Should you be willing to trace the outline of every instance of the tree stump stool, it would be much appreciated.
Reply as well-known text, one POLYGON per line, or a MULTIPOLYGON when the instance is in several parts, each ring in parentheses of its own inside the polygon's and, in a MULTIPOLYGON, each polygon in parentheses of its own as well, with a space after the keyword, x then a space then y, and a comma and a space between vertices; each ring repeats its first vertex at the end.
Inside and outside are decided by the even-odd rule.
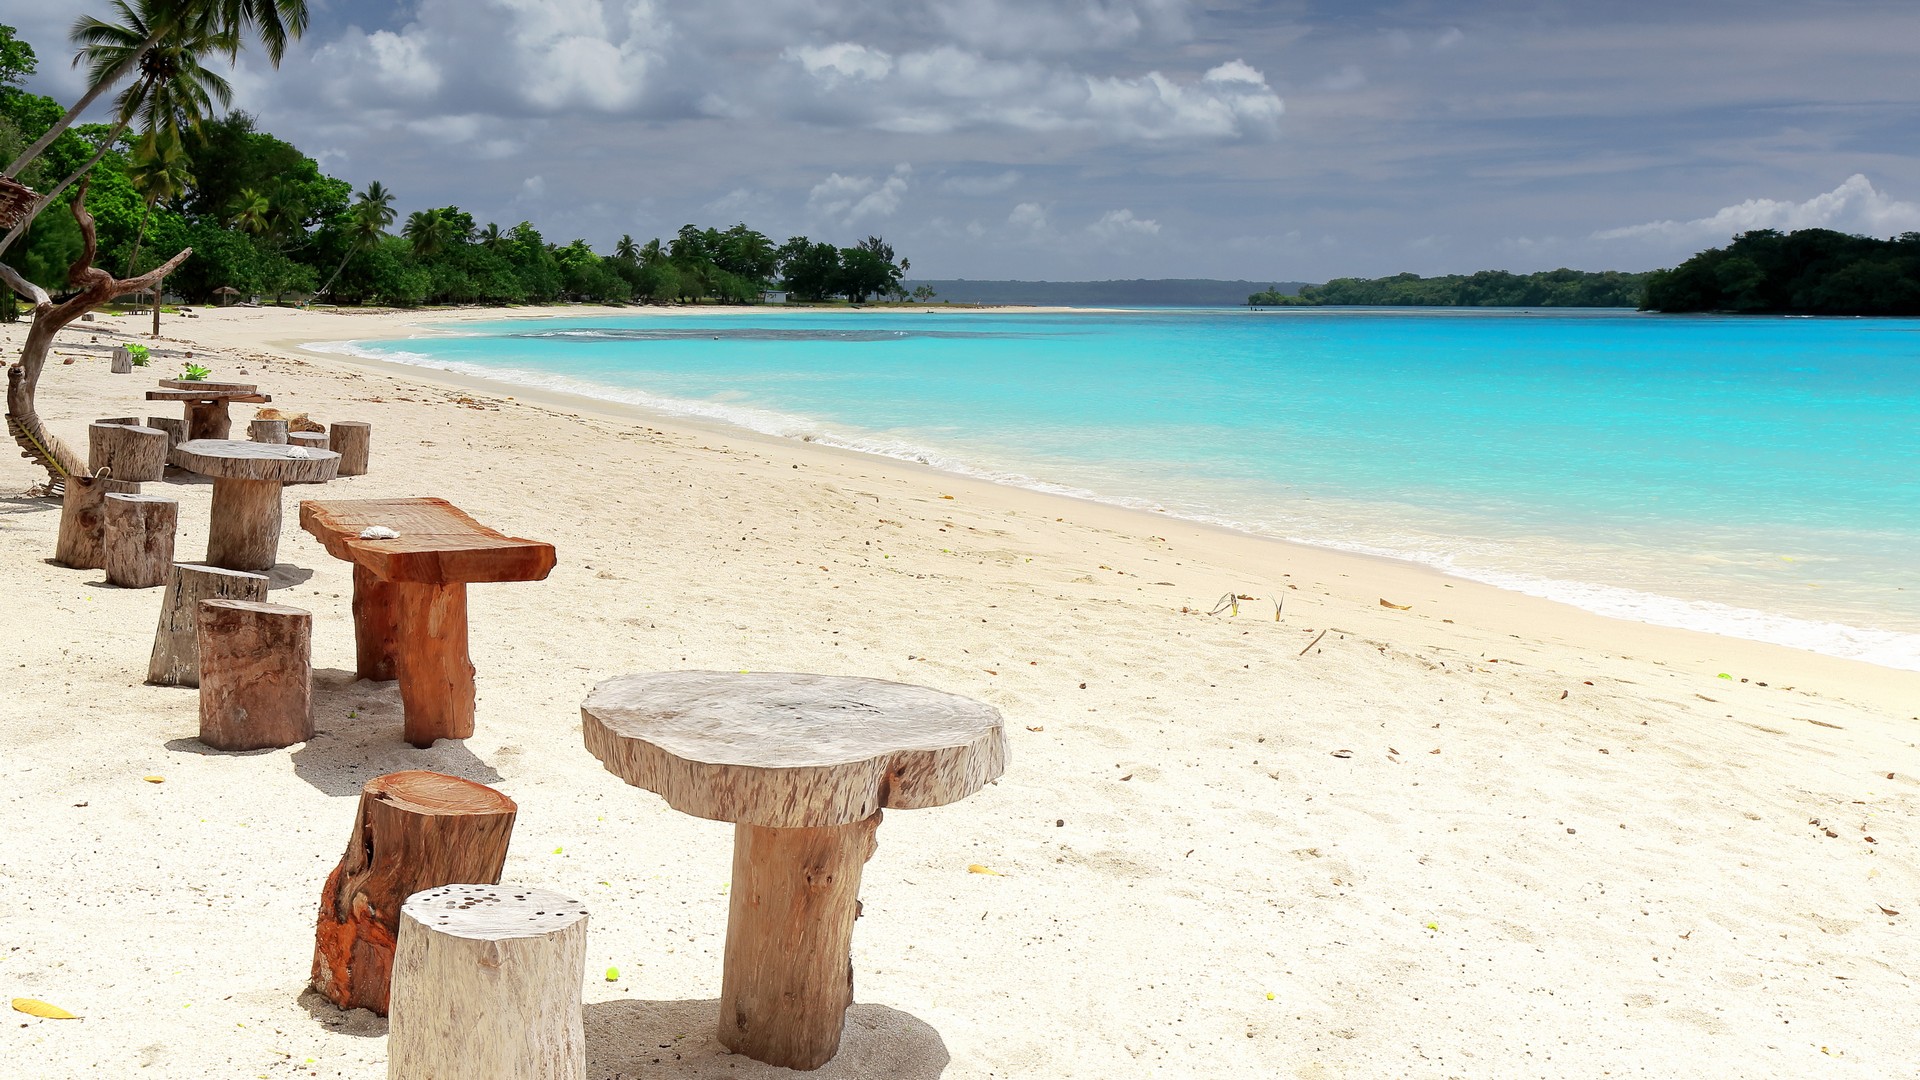
POLYGON ((303 609, 251 601, 216 599, 201 601, 198 621, 200 741, 220 751, 282 748, 312 739, 314 732, 311 703, 311 614, 303 609))
POLYGON ((211 599, 229 599, 263 602, 268 598, 268 576, 193 563, 174 563, 161 608, 147 679, 149 684, 197 687, 200 682, 198 627, 200 602, 211 599))
POLYGON ((105 497, 109 494, 139 494, 139 483, 114 480, 107 473, 93 476, 68 476, 64 487, 61 515, 56 543, 55 562, 73 569, 98 569, 104 566, 105 540, 105 497))
POLYGON ((135 417, 115 417, 113 418, 103 418, 93 422, 97 424, 131 426, 141 426, 141 422, 139 418, 135 417))
POLYGON ((364 1008, 386 1016, 402 905, 413 894, 450 884, 490 884, 499 882, 517 810, 513 800, 488 786, 429 771, 406 771, 369 779, 361 794, 355 826, 344 856, 326 881, 321 898, 311 979, 314 989, 343 1009, 364 1008))
POLYGON ((255 419, 249 423, 249 434, 252 441, 267 444, 277 444, 284 445, 289 443, 287 421, 280 419, 255 419))
POLYGON ((370 422, 338 421, 331 425, 329 431, 330 449, 341 455, 340 476, 364 475, 368 470, 370 451, 370 422))
POLYGON ((335 477, 339 456, 331 452, 287 445, 225 440, 190 440, 177 446, 173 457, 182 467, 214 479, 206 561, 217 566, 250 571, 270 570, 275 563, 282 522, 282 484, 292 481, 325 481, 335 477))
POLYGON ((110 354, 111 370, 112 374, 131 374, 133 367, 133 359, 131 351, 124 346, 116 346, 110 354))
POLYGON ((1007 755, 1001 715, 983 703, 921 687, 869 679, 774 673, 666 672, 613 678, 596 686, 582 706, 584 741, 610 772, 664 797, 678 811, 735 824, 733 871, 718 1037, 729 1050, 794 1070, 819 1068, 836 1054, 852 992, 850 944, 863 865, 873 852, 882 809, 931 807, 962 799, 1002 773, 1007 755))
POLYGON ((155 417, 146 417, 145 426, 163 431, 167 437, 168 464, 173 464, 172 453, 179 444, 185 440, 185 424, 183 418, 155 417))
POLYGON ((586 1080, 582 999, 589 915, 581 903, 553 892, 502 885, 452 884, 414 894, 403 904, 392 973, 388 1037, 388 1080, 440 1080, 444 1078, 486 1078, 490 1080, 586 1080))
POLYGON ((163 478, 168 454, 166 432, 154 428, 104 421, 89 426, 89 470, 96 474, 105 468, 113 479, 129 482, 157 481, 163 478))
POLYGON ((297 431, 290 431, 288 435, 289 444, 323 450, 330 449, 330 436, 325 432, 297 431))
POLYGON ((166 583, 172 566, 178 514, 178 502, 156 495, 108 493, 104 502, 105 523, 103 565, 108 583, 123 588, 149 588, 166 583))

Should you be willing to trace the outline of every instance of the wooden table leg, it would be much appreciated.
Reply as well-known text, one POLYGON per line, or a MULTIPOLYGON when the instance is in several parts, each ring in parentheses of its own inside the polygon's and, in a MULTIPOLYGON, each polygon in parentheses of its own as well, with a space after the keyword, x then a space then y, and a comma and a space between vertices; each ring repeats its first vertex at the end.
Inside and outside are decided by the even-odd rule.
POLYGON ((356 647, 357 674, 360 679, 388 681, 397 679, 397 656, 399 632, 397 597, 393 585, 356 563, 353 572, 354 589, 352 602, 356 647))
POLYGON ((224 399, 208 401, 188 401, 185 405, 186 438, 190 440, 201 439, 213 439, 224 440, 230 438, 231 424, 228 402, 224 399))
POLYGON ((441 585, 400 582, 390 584, 396 600, 398 639, 397 671, 403 705, 405 741, 423 749, 442 738, 465 739, 473 734, 475 710, 474 669, 469 657, 466 588, 464 582, 441 585))
POLYGON ((718 1039, 730 1050, 773 1065, 802 1070, 816 1069, 833 1058, 840 1045, 845 1013, 852 1000, 851 938, 863 865, 874 851, 880 811, 863 821, 836 827, 784 829, 737 823, 718 1039))
POLYGON ((282 520, 281 495, 282 485, 280 481, 217 477, 214 480, 207 549, 207 563, 227 569, 250 571, 267 571, 275 565, 282 520))

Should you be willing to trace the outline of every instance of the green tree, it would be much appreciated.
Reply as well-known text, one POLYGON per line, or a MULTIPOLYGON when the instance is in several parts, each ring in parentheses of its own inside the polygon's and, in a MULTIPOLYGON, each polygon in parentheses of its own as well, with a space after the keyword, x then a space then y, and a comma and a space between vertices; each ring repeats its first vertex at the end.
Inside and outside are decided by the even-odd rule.
POLYGON ((402 235, 410 242, 412 251, 416 258, 425 259, 442 252, 453 240, 453 224, 440 209, 429 209, 411 213, 402 229, 402 235))
POLYGON ((188 171, 189 163, 177 136, 163 131, 150 133, 137 145, 128 170, 128 178, 134 189, 142 197, 143 213, 128 256, 126 276, 131 276, 137 264, 141 242, 155 206, 158 202, 177 200, 194 178, 188 171))
POLYGON ((323 294, 328 292, 351 257, 364 246, 378 241, 395 219, 396 213, 392 206, 393 194, 378 181, 372 181, 360 194, 351 211, 350 240, 346 251, 325 284, 316 291, 323 294))

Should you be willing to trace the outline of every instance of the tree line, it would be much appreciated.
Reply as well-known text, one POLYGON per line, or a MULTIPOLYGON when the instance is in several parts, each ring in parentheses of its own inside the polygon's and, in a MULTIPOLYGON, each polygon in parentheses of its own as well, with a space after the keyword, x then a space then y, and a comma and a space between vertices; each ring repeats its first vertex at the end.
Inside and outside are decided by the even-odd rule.
POLYGON ((1423 277, 1409 273, 1375 279, 1339 278, 1320 285, 1305 285, 1295 295, 1272 289, 1250 295, 1247 302, 1251 306, 1441 306, 1488 307, 1638 307, 1649 274, 1614 272, 1584 272, 1564 268, 1524 275, 1489 270, 1467 275, 1423 277))
POLYGON ((1784 313, 1830 315, 1920 315, 1920 232, 1907 232, 1886 241, 1824 229, 1806 229, 1785 233, 1768 229, 1739 234, 1727 247, 1704 250, 1671 270, 1656 271, 1649 279, 1641 308, 1664 312, 1784 313))
MULTIPOLYGON (((82 181, 99 240, 94 264, 126 278, 152 269, 185 247, 194 254, 165 280, 166 290, 198 302, 212 302, 221 289, 264 298, 320 296, 337 302, 387 304, 604 302, 757 302, 772 290, 810 301, 908 296, 900 281, 911 264, 878 235, 844 247, 796 236, 781 244, 741 223, 723 230, 687 225, 670 238, 639 243, 624 235, 609 255, 598 254, 583 240, 549 243, 532 223, 482 224, 457 205, 425 209, 397 221, 394 192, 374 181, 358 192, 242 111, 211 115, 232 96, 226 82, 201 62, 237 48, 233 20, 181 18, 182 0, 113 0, 114 21, 82 17, 71 36, 97 90, 133 71, 109 124, 71 124, 79 111, 21 89, 38 64, 33 48, 0 25, 0 160, 22 162, 17 178, 50 205, 67 185, 82 181)), ((82 245, 80 231, 68 214, 40 213, 0 245, 0 256, 30 281, 58 291, 82 245)), ((12 310, 12 290, 1 289, 0 309, 12 310)), ((290 6, 280 0, 259 5, 263 10, 290 6)))

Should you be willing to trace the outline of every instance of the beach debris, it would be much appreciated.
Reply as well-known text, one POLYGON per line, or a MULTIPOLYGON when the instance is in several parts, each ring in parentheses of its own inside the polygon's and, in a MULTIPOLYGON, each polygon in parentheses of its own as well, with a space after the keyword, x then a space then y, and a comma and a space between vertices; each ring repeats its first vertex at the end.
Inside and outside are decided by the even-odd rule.
POLYGON ((605 976, 605 981, 610 982, 614 982, 618 981, 619 975, 618 967, 611 966, 606 969, 605 976))
POLYGON ((1228 611, 1231 618, 1238 615, 1238 598, 1235 593, 1230 592, 1223 595, 1212 610, 1207 614, 1216 615, 1223 611, 1228 611))
POLYGON ((46 1019, 77 1019, 78 1017, 64 1009, 46 1002, 29 998, 13 998, 12 1003, 13 1010, 46 1019))
POLYGON ((1274 622, 1282 622, 1283 602, 1282 598, 1272 598, 1275 608, 1274 622))
POLYGON ((389 527, 377 525, 372 525, 363 529, 359 535, 361 539, 376 540, 388 540, 400 538, 400 533, 389 527))
POLYGON ((1380 606, 1395 610, 1410 610, 1412 605, 1395 603, 1381 597, 1378 602, 1380 606))
POLYGON ((1005 876, 1003 873, 981 864, 971 864, 967 867, 968 873, 990 876, 1005 876))
POLYGON ((1303 656, 1309 651, 1313 649, 1326 635, 1329 631, 1323 629, 1297 655, 1303 656))
POLYGON ((1026 729, 1031 732, 1042 732, 1046 729, 1043 726, 1028 725, 1026 729))
POLYGON ((163 776, 157 775, 148 775, 141 778, 146 782, 154 784, 160 784, 165 782, 163 776))
POLYGON ((1353 757, 1353 751, 1345 749, 1339 749, 1332 752, 1331 755, 1337 758, 1348 759, 1353 757))
POLYGON ((1718 673, 1717 678, 1731 681, 1733 678, 1729 673, 1721 672, 1723 673, 1718 673))
POLYGON ((1875 904, 1885 916, 1897 916, 1901 913, 1897 910, 1885 907, 1887 906, 1875 904))

